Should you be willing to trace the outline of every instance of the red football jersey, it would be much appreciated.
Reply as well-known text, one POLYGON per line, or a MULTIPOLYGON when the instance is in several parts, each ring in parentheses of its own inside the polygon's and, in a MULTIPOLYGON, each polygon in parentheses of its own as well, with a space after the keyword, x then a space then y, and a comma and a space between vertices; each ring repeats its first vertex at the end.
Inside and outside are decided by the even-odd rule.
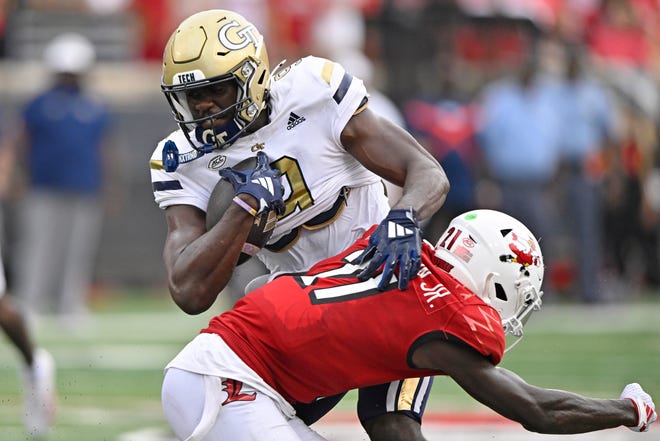
POLYGON ((214 318, 203 332, 216 333, 258 374, 289 401, 310 402, 319 397, 329 396, 357 388, 385 383, 400 379, 443 374, 439 372, 417 369, 411 363, 411 356, 416 346, 431 339, 449 340, 457 339, 469 345, 496 364, 502 359, 505 343, 500 314, 440 268, 432 247, 424 242, 422 249, 422 266, 417 277, 410 281, 408 289, 400 291, 394 279, 385 292, 377 289, 379 277, 361 282, 355 277, 361 268, 350 263, 365 247, 372 229, 352 247, 340 255, 318 263, 304 276, 283 276, 252 292, 236 303, 233 309, 214 318))

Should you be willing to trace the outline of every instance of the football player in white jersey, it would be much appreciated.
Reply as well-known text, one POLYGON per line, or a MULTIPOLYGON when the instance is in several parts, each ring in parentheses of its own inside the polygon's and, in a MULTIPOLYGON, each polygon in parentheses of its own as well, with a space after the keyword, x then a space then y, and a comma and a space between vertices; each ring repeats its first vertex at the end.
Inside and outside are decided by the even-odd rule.
MULTIPOLYGON (((255 255, 264 262, 272 278, 280 274, 305 271, 315 263, 348 247, 372 225, 380 223, 360 260, 369 262, 361 276, 366 278, 384 264, 382 289, 393 277, 403 290, 419 268, 421 237, 418 221, 430 217, 442 204, 450 187, 444 172, 435 159, 404 130, 371 112, 368 107, 368 94, 363 82, 332 61, 309 56, 271 74, 266 48, 258 30, 242 16, 227 10, 209 10, 192 15, 181 23, 168 42, 164 51, 162 88, 180 128, 159 143, 150 160, 151 177, 156 202, 164 211, 168 228, 163 255, 170 292, 175 303, 186 313, 195 314, 208 310, 228 282, 241 252, 255 253, 244 245, 255 216, 278 214, 270 242, 255 255), (236 197, 217 224, 207 231, 205 217, 210 194, 222 175, 233 183, 236 197), (390 208, 382 178, 403 187, 401 198, 390 208), (230 168, 255 154, 260 159, 257 167, 240 173, 230 168)), ((416 379, 360 390, 358 415, 372 441, 424 439, 419 425, 431 382, 416 379)), ((338 397, 296 411, 310 425, 338 401, 338 397)))

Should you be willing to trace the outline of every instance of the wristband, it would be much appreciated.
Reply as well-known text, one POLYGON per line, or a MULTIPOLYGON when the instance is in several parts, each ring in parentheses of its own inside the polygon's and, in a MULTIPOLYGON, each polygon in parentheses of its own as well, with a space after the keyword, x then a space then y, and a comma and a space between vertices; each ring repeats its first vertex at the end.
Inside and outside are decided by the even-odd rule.
POLYGON ((252 207, 247 203, 237 196, 236 195, 233 199, 233 203, 234 202, 240 207, 246 211, 251 215, 255 218, 257 214, 257 210, 252 207))
POLYGON ((260 249, 262 249, 255 245, 246 242, 245 244, 244 242, 242 249, 242 253, 252 256, 256 255, 260 250, 260 249))

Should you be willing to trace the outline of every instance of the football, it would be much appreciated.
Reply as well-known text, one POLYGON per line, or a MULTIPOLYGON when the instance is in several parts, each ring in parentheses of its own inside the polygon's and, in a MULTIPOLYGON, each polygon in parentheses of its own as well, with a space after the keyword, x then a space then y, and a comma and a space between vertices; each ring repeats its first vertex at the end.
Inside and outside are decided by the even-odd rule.
MULTIPOLYGON (((262 248, 263 248, 272 235, 276 217, 275 212, 269 212, 255 217, 253 224, 236 265, 240 265, 248 260, 262 248)), ((214 188, 210 196, 206 214, 206 226, 208 232, 221 218, 230 205, 233 204, 234 192, 232 184, 227 179, 220 179, 214 188)), ((237 164, 233 169, 240 170, 250 169, 256 167, 256 157, 251 157, 237 164)))

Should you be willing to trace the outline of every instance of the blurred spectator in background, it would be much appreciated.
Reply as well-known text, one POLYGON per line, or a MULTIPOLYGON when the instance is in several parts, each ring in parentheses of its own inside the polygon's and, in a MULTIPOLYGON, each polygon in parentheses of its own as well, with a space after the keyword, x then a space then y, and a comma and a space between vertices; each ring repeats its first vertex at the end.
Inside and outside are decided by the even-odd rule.
POLYGON ((405 107, 405 114, 410 131, 430 153, 438 160, 445 171, 451 184, 451 188, 443 207, 435 213, 424 227, 424 237, 429 240, 440 235, 450 220, 461 213, 475 208, 476 165, 479 155, 479 148, 476 135, 476 105, 462 92, 456 78, 447 73, 440 91, 440 98, 436 100, 418 99, 410 100, 405 107))
POLYGON ((452 1, 414 0, 383 0, 377 13, 370 11, 371 21, 375 22, 379 31, 378 41, 383 69, 386 73, 388 87, 383 89, 396 104, 401 105, 412 97, 423 95, 433 88, 435 81, 428 81, 435 78, 446 66, 446 59, 443 55, 447 45, 451 43, 450 33, 452 20, 457 16, 457 5, 452 1))
POLYGON ((660 282, 660 270, 658 242, 659 212, 652 195, 658 193, 658 189, 650 190, 657 172, 659 151, 658 126, 660 111, 660 95, 658 89, 660 61, 660 3, 652 0, 603 0, 585 16, 582 38, 588 47, 598 73, 616 93, 619 100, 623 123, 623 138, 616 149, 609 155, 604 182, 604 205, 603 220, 605 227, 605 266, 617 280, 638 284, 643 287, 656 287, 660 282))
POLYGON ((616 105, 605 86, 589 73, 584 65, 588 58, 579 46, 567 46, 565 53, 564 77, 561 85, 559 113, 563 119, 560 141, 561 155, 561 186, 558 190, 562 217, 571 221, 561 223, 563 236, 569 239, 570 268, 576 268, 577 295, 583 302, 592 303, 600 300, 601 294, 602 250, 602 229, 601 191, 605 156, 616 147, 615 142, 620 142, 621 125, 616 105))
POLYGON ((658 97, 658 78, 652 78, 653 70, 660 68, 658 57, 660 53, 660 3, 655 1, 641 0, 601 0, 600 7, 586 16, 583 39, 589 50, 592 61, 599 74, 621 94, 633 100, 640 110, 657 118, 660 104, 658 97))
POLYGON ((0 58, 3 58, 5 55, 5 45, 7 22, 7 17, 9 13, 9 0, 0 0, 0 58))
MULTIPOLYGON (((282 59, 287 59, 291 62, 311 53, 313 44, 312 37, 315 21, 323 12, 325 7, 331 7, 333 2, 325 0, 266 0, 271 12, 268 31, 272 39, 278 43, 271 46, 270 58, 277 62, 282 59)), ((331 40, 336 37, 342 39, 342 35, 326 35, 327 39, 331 40)), ((255 17, 259 17, 258 13, 255 17)))
POLYGON ((628 101, 623 107, 625 120, 625 137, 617 150, 611 153, 607 163, 607 169, 603 184, 605 200, 604 212, 605 236, 605 252, 607 267, 611 269, 616 279, 627 284, 637 284, 643 287, 657 288, 660 284, 660 263, 658 243, 660 212, 658 178, 660 170, 658 160, 660 153, 658 146, 657 122, 628 101))
POLYGON ((660 5, 656 1, 638 0, 600 0, 600 7, 592 11, 586 18, 584 33, 584 38, 586 43, 599 62, 622 66, 643 67, 649 67, 655 44, 660 31, 656 28, 660 23, 660 5))
POLYGON ((547 257, 545 261, 552 265, 554 243, 552 238, 555 227, 553 216, 556 210, 551 199, 552 184, 557 175, 559 156, 559 136, 562 122, 557 111, 560 91, 557 82, 541 74, 537 57, 533 54, 523 64, 513 79, 505 79, 491 84, 482 94, 479 121, 479 142, 482 150, 485 172, 494 185, 486 196, 477 202, 480 206, 497 209, 519 219, 535 231, 547 257))
POLYGON ((170 0, 132 0, 132 11, 135 15, 139 34, 140 54, 145 61, 157 62, 161 62, 163 50, 176 20, 172 16, 169 5, 170 0))
MULTIPOLYGON (((0 235, 0 326, 8 338, 18 351, 22 359, 21 368, 21 374, 24 402, 24 421, 27 434, 33 437, 42 437, 48 434, 54 418, 55 390, 55 366, 51 355, 46 350, 35 347, 25 319, 11 298, 7 295, 7 284, 3 262, 4 236, 0 235)), ((7 131, 0 127, 0 203, 4 203, 9 198, 10 181, 13 176, 14 156, 14 149, 7 131)), ((3 231, 2 215, 4 206, 0 206, 0 231, 3 231)), ((2 122, 7 120, 0 118, 2 122)))
POLYGON ((107 164, 104 142, 109 132, 110 115, 105 106, 86 94, 82 79, 95 62, 95 48, 86 38, 78 34, 69 33, 60 35, 47 45, 44 54, 45 65, 52 72, 53 84, 27 104, 23 112, 23 132, 18 144, 21 149, 19 159, 24 162, 27 191, 22 201, 18 231, 16 278, 17 291, 31 317, 33 313, 56 312, 65 326, 73 330, 85 317, 87 300, 99 242, 102 216, 101 201, 107 164))

